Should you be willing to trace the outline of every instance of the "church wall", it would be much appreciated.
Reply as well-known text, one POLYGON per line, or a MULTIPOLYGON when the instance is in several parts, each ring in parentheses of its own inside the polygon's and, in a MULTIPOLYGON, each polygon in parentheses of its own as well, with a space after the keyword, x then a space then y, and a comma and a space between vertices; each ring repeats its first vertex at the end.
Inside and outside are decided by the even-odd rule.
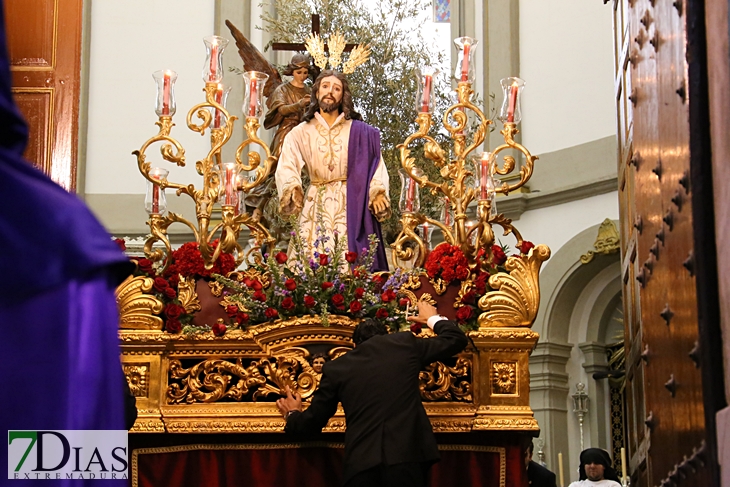
POLYGON ((158 148, 153 148, 147 157, 153 164, 172 169, 177 182, 188 183, 200 179, 195 175, 194 162, 205 154, 209 139, 187 129, 185 119, 188 109, 203 99, 202 69, 205 53, 202 38, 214 32, 214 0, 160 0, 153 2, 131 0, 122 2, 94 1, 91 8, 89 26, 90 49, 88 53, 89 83, 87 123, 88 127, 85 170, 85 194, 142 194, 145 190, 145 183, 137 168, 136 159, 130 153, 157 132, 154 104, 156 89, 151 74, 160 69, 173 69, 179 76, 175 88, 177 111, 173 119, 176 124, 172 133, 186 149, 186 167, 178 169, 169 163, 162 163, 158 148))
POLYGON ((519 0, 520 55, 520 77, 526 80, 522 106, 523 120, 521 125, 523 142, 535 155, 581 144, 615 134, 615 113, 613 91, 613 54, 611 10, 600 1, 568 0, 553 2, 542 0, 519 0))

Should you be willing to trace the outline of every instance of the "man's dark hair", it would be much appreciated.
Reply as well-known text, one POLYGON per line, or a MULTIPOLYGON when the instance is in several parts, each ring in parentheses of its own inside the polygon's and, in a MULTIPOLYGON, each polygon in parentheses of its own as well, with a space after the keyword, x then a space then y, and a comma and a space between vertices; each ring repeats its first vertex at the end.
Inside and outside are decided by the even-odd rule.
POLYGON ((386 325, 380 321, 369 318, 357 325, 353 333, 353 337, 352 338, 356 346, 377 335, 386 335, 389 333, 386 325))
POLYGON ((528 446, 528 449, 527 449, 531 456, 533 454, 534 450, 534 445, 532 441, 531 441, 528 446))
POLYGON ((587 478, 584 466, 590 463, 599 464, 604 466, 604 479, 615 481, 619 483, 621 482, 616 471, 612 466, 612 462, 609 453, 603 449, 595 448, 589 448, 582 451, 580 455, 579 476, 580 480, 586 480, 587 478))
POLYGON ((341 81, 343 90, 340 108, 340 111, 345 114, 345 119, 362 120, 362 116, 355 111, 351 93, 347 79, 342 73, 334 70, 323 70, 315 81, 312 87, 312 94, 310 104, 302 119, 305 123, 314 118, 314 114, 320 110, 318 95, 319 88, 323 79, 330 76, 334 76, 341 81))

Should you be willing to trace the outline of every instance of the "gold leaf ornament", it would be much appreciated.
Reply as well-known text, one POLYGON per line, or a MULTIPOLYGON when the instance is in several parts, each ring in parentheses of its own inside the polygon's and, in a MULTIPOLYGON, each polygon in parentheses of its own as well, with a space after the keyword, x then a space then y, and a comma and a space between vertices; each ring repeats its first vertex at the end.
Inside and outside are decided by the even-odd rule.
POLYGON ((312 57, 315 64, 321 69, 326 69, 327 63, 327 58, 325 52, 325 47, 324 42, 317 33, 313 33, 305 40, 305 46, 312 57))

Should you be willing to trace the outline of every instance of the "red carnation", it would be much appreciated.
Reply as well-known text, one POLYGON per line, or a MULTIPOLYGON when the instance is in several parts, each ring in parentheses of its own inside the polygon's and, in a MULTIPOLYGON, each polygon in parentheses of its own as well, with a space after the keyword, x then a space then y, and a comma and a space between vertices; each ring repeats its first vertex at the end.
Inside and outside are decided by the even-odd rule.
POLYGON ((476 300, 476 291, 474 290, 470 290, 469 292, 465 293, 462 297, 462 302, 466 304, 474 304, 476 300))
POLYGON ((361 274, 360 268, 353 270, 353 276, 356 278, 360 278, 363 274, 362 272, 361 274))
POLYGON ((171 318, 166 321, 166 330, 170 333, 178 333, 181 331, 182 327, 180 321, 176 318, 171 318))
POLYGON ((335 285, 331 282, 327 281, 321 284, 321 288, 324 290, 326 290, 333 287, 335 285))
POLYGON ((234 305, 228 305, 226 308, 226 314, 230 317, 232 318, 238 314, 239 312, 238 306, 234 305))
POLYGON ((278 264, 283 265, 287 260, 287 254, 283 252, 278 252, 275 256, 275 260, 276 260, 278 264))
POLYGON ((355 293, 354 294, 356 299, 360 299, 364 296, 365 290, 364 288, 360 287, 359 287, 355 289, 355 293))
POLYGON ((492 245, 492 260, 495 266, 503 265, 507 261, 507 257, 500 245, 492 245))
POLYGON ((265 312, 265 316, 270 320, 272 320, 278 318, 279 314, 277 310, 273 308, 267 308, 265 312))
POLYGON ((345 254, 345 258, 348 263, 352 264, 356 262, 358 255, 356 252, 348 252, 345 254))
POLYGON ((409 305, 410 301, 408 298, 401 298, 399 301, 399 306, 402 307, 406 307, 409 305))
POLYGON ((292 298, 291 297, 287 297, 282 300, 281 305, 282 309, 289 310, 291 310, 295 308, 295 304, 292 298))
POLYGON ((239 312, 236 316, 236 320, 238 324, 240 324, 248 322, 249 318, 249 316, 247 313, 239 312))
POLYGON ((352 301, 350 304, 349 308, 350 312, 355 313, 356 313, 362 310, 362 304, 358 301, 352 301))
POLYGON ((411 322, 410 327, 411 332, 412 332, 415 334, 420 334, 421 330, 422 330, 422 326, 420 323, 416 322, 411 322))
POLYGON ((468 266, 460 265, 456 267, 456 278, 460 280, 464 280, 468 278, 469 274, 469 270, 468 266))
POLYGON ((382 302, 386 303, 391 301, 395 299, 396 298, 396 294, 394 290, 393 289, 389 289, 382 293, 381 298, 382 302))
POLYGON ((227 328, 225 324, 220 322, 216 322, 211 328, 214 335, 218 337, 223 336, 226 332, 227 328))
POLYGON ((376 314, 376 318, 379 319, 383 319, 388 317, 389 315, 388 311, 384 308, 381 308, 377 310, 376 314))
POLYGON ((252 285, 251 287, 256 291, 260 291, 264 288, 263 287, 262 283, 258 280, 254 280, 252 285))
POLYGON ((261 302, 265 302, 266 300, 266 294, 261 291, 256 291, 253 295, 253 299, 261 302))
POLYGON ((161 277, 157 277, 154 279, 154 283, 153 285, 154 289, 158 291, 159 292, 164 292, 165 289, 169 287, 168 281, 161 277))
POLYGON ((487 281, 489 277, 489 274, 485 272, 480 272, 475 279, 474 284, 477 294, 482 295, 486 293, 486 289, 487 281))
POLYGON ((535 247, 535 246, 532 242, 528 241, 523 241, 518 247, 518 248, 522 254, 528 254, 531 249, 535 247))
POLYGON ((458 322, 463 323, 470 319, 472 316, 473 312, 471 307, 467 306, 462 306, 457 310, 456 314, 456 318, 458 322))
POLYGON ((331 300, 333 304, 337 307, 340 307, 344 305, 344 300, 345 302, 344 296, 341 294, 337 293, 332 296, 331 300))
POLYGON ((114 241, 119 247, 121 250, 122 251, 126 251, 126 244, 124 240, 120 238, 115 238, 114 241))
POLYGON ((328 265, 328 255, 326 254, 320 254, 319 258, 321 267, 322 266, 324 266, 328 265))
POLYGON ((285 281, 284 285, 286 289, 290 291, 294 291, 296 289, 297 285, 296 281, 294 279, 290 278, 285 281))
POLYGON ((164 290, 164 293, 168 299, 174 299, 177 295, 176 291, 173 288, 169 287, 164 290))
POLYGON ((152 262, 151 260, 144 258, 142 258, 137 260, 137 265, 140 271, 147 274, 151 274, 153 273, 152 262))
POLYGON ((304 298, 304 304, 307 308, 311 308, 315 306, 316 302, 316 301, 313 297, 309 295, 305 295, 304 298))
POLYGON ((179 304, 170 303, 165 307, 164 311, 166 316, 171 319, 178 319, 181 315, 185 313, 185 308, 179 304))

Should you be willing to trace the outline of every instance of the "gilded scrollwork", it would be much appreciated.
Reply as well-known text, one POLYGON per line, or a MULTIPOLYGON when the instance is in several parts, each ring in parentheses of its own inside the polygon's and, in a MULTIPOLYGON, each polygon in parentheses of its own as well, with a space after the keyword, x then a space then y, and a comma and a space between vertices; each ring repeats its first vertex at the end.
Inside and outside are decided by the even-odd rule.
POLYGON ((492 390, 492 394, 503 395, 514 395, 518 393, 517 384, 517 362, 494 362, 492 365, 491 378, 492 390))
POLYGON ((139 364, 135 365, 127 365, 123 366, 124 374, 130 389, 131 394, 135 397, 148 397, 149 385, 149 364, 139 364))
POLYGON ((141 276, 133 277, 129 276, 116 290, 115 294, 120 316, 120 329, 161 330, 163 325, 162 319, 155 315, 162 313, 163 303, 151 293, 154 282, 152 278, 141 276))
POLYGON ((540 300, 539 283, 539 273, 542 263, 550 257, 550 251, 548 247, 541 244, 531 250, 527 256, 513 256, 508 259, 505 265, 507 272, 500 272, 493 275, 489 278, 489 285, 494 290, 487 293, 478 300, 479 308, 484 311, 479 318, 480 328, 489 327, 530 327, 536 318, 540 300))
POLYGON ((195 281, 192 277, 185 277, 181 276, 178 286, 178 298, 181 304, 185 309, 187 313, 193 313, 202 309, 201 307, 195 287, 196 286, 195 281))
POLYGON ((419 373, 419 388, 423 399, 431 401, 443 400, 456 401, 472 401, 472 395, 471 372, 472 366, 471 359, 466 357, 459 357, 456 363, 452 368, 440 362, 436 362, 426 367, 426 370, 419 373))

